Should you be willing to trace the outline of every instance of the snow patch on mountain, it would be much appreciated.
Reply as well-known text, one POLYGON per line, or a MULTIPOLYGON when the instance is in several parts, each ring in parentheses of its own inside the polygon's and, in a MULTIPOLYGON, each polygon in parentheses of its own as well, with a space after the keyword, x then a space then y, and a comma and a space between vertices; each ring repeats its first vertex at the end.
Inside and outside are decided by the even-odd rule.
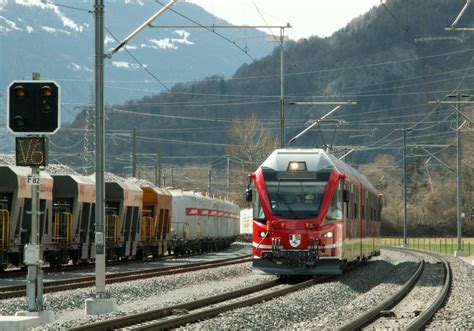
POLYGON ((114 44, 118 42, 115 41, 115 39, 108 35, 105 35, 104 41, 104 45, 114 44))
POLYGON ((145 4, 140 0, 125 0, 125 4, 137 4, 142 6, 145 4))
POLYGON ((17 26, 15 22, 9 20, 2 16, 0 16, 0 32, 8 32, 13 30, 22 31, 22 29, 17 26))
POLYGON ((73 62, 69 65, 67 65, 67 68, 73 71, 79 72, 80 71, 92 72, 92 70, 85 66, 82 66, 77 64, 73 62))
POLYGON ((176 34, 177 34, 181 37, 180 39, 176 38, 151 39, 149 39, 149 45, 141 44, 141 48, 148 47, 156 49, 178 49, 178 45, 194 45, 194 42, 188 40, 190 33, 186 31, 182 30, 176 30, 172 32, 176 34))
POLYGON ((43 2, 42 0, 15 0, 15 3, 27 7, 38 7, 41 9, 45 9, 52 10, 56 16, 60 19, 64 27, 72 30, 76 32, 80 32, 84 31, 85 26, 80 26, 71 19, 61 12, 57 6, 43 2))
POLYGON ((66 30, 53 28, 54 27, 41 26, 41 30, 42 29, 50 33, 57 33, 55 32, 63 33, 69 35, 71 35, 71 32, 66 30))
MULTIPOLYGON (((135 70, 140 69, 140 65, 134 63, 130 63, 125 61, 113 61, 112 64, 115 67, 119 68, 130 69, 135 70)), ((146 68, 148 66, 144 65, 142 65, 146 68)))

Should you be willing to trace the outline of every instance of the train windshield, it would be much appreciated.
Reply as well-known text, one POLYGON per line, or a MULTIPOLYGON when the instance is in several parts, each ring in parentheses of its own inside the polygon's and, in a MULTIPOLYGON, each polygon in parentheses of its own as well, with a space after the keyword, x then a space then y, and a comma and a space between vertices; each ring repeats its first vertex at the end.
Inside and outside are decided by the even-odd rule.
POLYGON ((318 216, 320 209, 322 200, 325 193, 330 172, 325 172, 324 174, 318 173, 293 174, 286 172, 274 172, 271 174, 264 174, 268 193, 273 215, 280 218, 293 219, 300 219, 314 217, 318 216))

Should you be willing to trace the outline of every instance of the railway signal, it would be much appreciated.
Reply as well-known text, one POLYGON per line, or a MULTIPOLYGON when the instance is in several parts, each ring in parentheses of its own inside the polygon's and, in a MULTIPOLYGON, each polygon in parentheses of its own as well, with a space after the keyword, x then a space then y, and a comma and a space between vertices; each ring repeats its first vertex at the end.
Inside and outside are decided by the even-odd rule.
POLYGON ((57 132, 60 127, 60 87, 53 81, 14 81, 8 86, 7 101, 7 126, 10 131, 15 134, 25 134, 51 135, 57 132))

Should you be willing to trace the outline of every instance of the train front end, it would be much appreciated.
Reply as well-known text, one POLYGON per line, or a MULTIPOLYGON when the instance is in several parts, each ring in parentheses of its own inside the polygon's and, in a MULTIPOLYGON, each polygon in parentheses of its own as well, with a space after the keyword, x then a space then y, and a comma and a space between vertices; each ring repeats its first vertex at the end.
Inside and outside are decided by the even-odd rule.
POLYGON ((345 174, 339 173, 323 149, 280 149, 274 151, 256 171, 249 175, 251 181, 247 194, 247 200, 253 202, 253 271, 259 273, 286 275, 306 275, 341 274, 341 269, 343 224, 337 221, 343 218, 340 206, 342 201, 342 182, 345 174))

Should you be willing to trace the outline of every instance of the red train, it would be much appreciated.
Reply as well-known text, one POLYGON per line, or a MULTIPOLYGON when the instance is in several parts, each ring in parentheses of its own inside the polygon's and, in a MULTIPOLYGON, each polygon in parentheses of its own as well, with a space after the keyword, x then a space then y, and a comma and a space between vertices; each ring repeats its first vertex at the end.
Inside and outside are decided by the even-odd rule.
POLYGON ((253 271, 260 273, 287 275, 305 275, 340 274, 347 263, 368 258, 379 253, 381 217, 381 196, 371 183, 358 171, 324 150, 320 149, 278 149, 273 152, 254 173, 249 174, 250 182, 246 195, 248 201, 253 203, 253 271))

